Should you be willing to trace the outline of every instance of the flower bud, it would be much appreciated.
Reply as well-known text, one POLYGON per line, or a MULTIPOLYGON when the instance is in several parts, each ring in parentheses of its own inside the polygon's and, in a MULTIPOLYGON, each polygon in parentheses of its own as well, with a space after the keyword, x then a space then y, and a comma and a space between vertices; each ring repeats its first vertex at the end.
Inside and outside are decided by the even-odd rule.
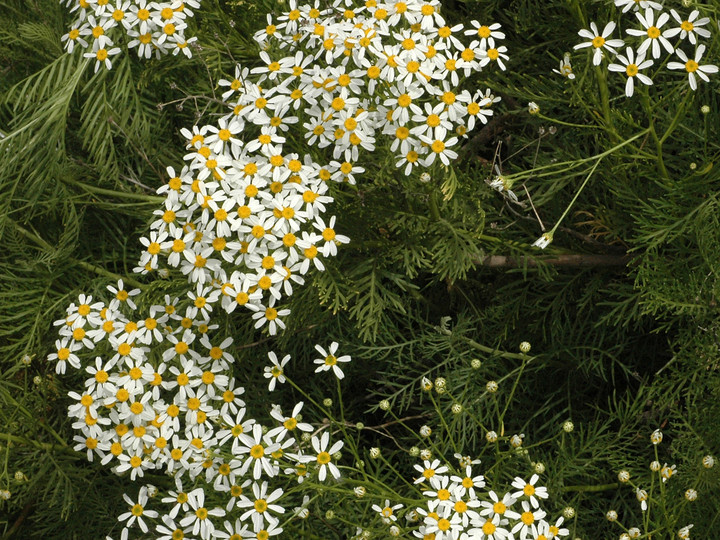
POLYGON ((372 447, 370 450, 370 457, 374 459, 378 459, 380 456, 380 449, 377 447, 372 447))
POLYGON ((471 361, 471 367, 474 369, 478 369, 481 367, 482 363, 482 361, 481 360, 477 358, 473 358, 471 361))
POLYGON ((494 431, 490 431, 486 433, 486 440, 490 443, 494 443, 497 441, 498 437, 497 433, 494 431))
POLYGON ((333 403, 332 399, 330 398, 325 398, 323 401, 323 405, 326 407, 331 407, 333 403))
POLYGON ((701 113, 706 115, 710 113, 710 107, 707 105, 703 105, 701 108, 701 113))
POLYGON ((425 425, 424 425, 420 428, 419 432, 422 437, 428 437, 432 434, 432 430, 429 426, 425 425))
POLYGON ((690 530, 693 526, 693 523, 682 528, 678 531, 678 537, 682 539, 682 540, 686 540, 690 538, 690 530))
POLYGON ((569 506, 563 509, 563 516, 567 519, 571 519, 575 516, 576 512, 574 508, 569 506))
POLYGON ((432 451, 428 449, 424 449, 420 451, 420 458, 424 460, 430 460, 432 457, 432 451))
POLYGON ((698 494, 696 490, 691 488, 691 489, 686 490, 685 494, 685 498, 689 501, 695 501, 697 498, 698 494))
POLYGON ((514 448, 519 448, 522 446, 523 442, 524 434, 514 434, 510 439, 510 445, 514 448))
POLYGON ((625 483, 629 481, 630 477, 630 473, 626 470, 621 470, 618 474, 618 479, 621 483, 625 483))
POLYGON ((390 409, 390 402, 387 400, 381 400, 379 403, 379 408, 384 411, 386 411, 390 409))
POLYGON ((606 519, 611 522, 613 522, 617 520, 618 516, 617 512, 614 510, 609 510, 606 514, 606 519))
POLYGON ((494 393, 498 391, 499 386, 497 382, 495 381, 488 381, 486 384, 486 391, 490 393, 494 393))
POLYGON ((459 414, 461 413, 463 409, 462 405, 458 403, 454 403, 451 408, 452 413, 455 414, 459 414))
POLYGON ((328 520, 332 520, 335 516, 335 514, 333 510, 327 510, 325 514, 325 518, 328 520))
POLYGON ((420 450, 418 447, 414 446, 410 448, 409 453, 411 456, 416 457, 420 454, 420 450))
POLYGON ((535 473, 539 474, 543 474, 546 470, 545 466, 542 462, 539 462, 535 463, 534 468, 535 473))
POLYGON ((520 343, 519 348, 519 349, 522 353, 527 354, 531 349, 531 345, 528 341, 524 341, 520 343))
POLYGON ((658 429, 657 429, 651 434, 650 439, 653 445, 657 445, 661 443, 663 438, 663 436, 662 432, 658 429))
POLYGON ((355 495, 359 498, 361 498, 365 496, 366 492, 366 488, 362 486, 356 486, 353 491, 355 495))
POLYGON ((574 431, 574 425, 572 421, 566 421, 565 423, 564 421, 562 428, 566 433, 570 433, 574 431))

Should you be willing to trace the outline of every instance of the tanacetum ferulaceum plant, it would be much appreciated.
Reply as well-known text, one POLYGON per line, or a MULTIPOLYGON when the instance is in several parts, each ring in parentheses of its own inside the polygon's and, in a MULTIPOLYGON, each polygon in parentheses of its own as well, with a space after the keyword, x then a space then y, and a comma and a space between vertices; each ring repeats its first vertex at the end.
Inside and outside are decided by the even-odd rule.
POLYGON ((251 69, 237 66, 234 79, 219 81, 231 111, 213 124, 182 131, 188 142, 187 164, 179 171, 169 167, 170 182, 157 191, 167 197, 163 209, 157 210, 150 237, 141 240, 146 249, 136 270, 141 273, 178 266, 208 307, 217 302, 229 313, 239 306, 252 310, 258 328, 266 324, 273 335, 288 312, 275 307, 311 267, 323 270, 322 258, 337 254, 337 246, 350 240, 335 231, 336 217, 323 217, 333 199, 328 181, 353 185, 372 163, 390 158, 406 177, 431 168, 440 177, 457 155, 454 149, 477 123, 485 123, 497 98, 488 91, 474 93, 460 88, 461 79, 495 64, 504 69, 506 47, 499 44, 504 37, 498 24, 447 25, 439 12, 440 2, 374 3, 359 8, 348 2, 336 1, 329 7, 291 4, 290 9, 254 36, 262 47, 261 66, 251 69), (468 45, 460 40, 470 35, 468 45))
POLYGON ((144 0, 119 0, 114 4, 107 0, 67 0, 65 4, 77 17, 70 30, 62 38, 68 53, 73 53, 75 47, 90 48, 92 52, 84 53, 85 57, 96 59, 95 72, 103 65, 108 69, 112 68, 111 58, 122 51, 117 45, 124 45, 129 49, 136 48, 139 57, 149 59, 153 54, 157 57, 170 52, 176 55, 181 52, 188 57, 192 56, 189 46, 196 38, 185 39, 184 32, 187 27, 187 17, 193 17, 193 9, 200 8, 200 0, 174 0, 170 2, 148 2, 144 0))

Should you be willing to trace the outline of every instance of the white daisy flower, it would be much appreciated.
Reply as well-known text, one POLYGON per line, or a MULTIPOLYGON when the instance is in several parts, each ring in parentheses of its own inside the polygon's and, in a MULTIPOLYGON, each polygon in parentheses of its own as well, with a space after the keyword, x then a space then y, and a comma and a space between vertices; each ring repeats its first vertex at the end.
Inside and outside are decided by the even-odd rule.
POLYGON ((679 34, 681 39, 688 39, 694 46, 697 42, 697 36, 708 38, 712 35, 709 31, 701 27, 709 23, 710 19, 706 17, 698 19, 699 14, 699 10, 693 10, 687 19, 683 19, 674 9, 670 9, 670 13, 680 26, 667 30, 664 34, 668 37, 673 37, 679 34))
POLYGON ((661 27, 671 18, 667 13, 661 13, 655 22, 655 13, 652 9, 648 8, 644 16, 638 12, 636 16, 645 30, 635 29, 629 29, 625 31, 632 36, 646 36, 646 38, 642 43, 638 49, 638 54, 643 54, 652 46, 652 57, 658 59, 661 53, 660 44, 671 54, 675 51, 672 45, 667 39, 672 31, 672 29, 661 31, 661 27))
POLYGON ((126 494, 123 495, 124 500, 130 507, 129 511, 118 516, 118 520, 122 522, 126 522, 122 535, 127 537, 127 530, 135 524, 141 529, 143 533, 148 533, 148 527, 142 517, 153 518, 158 517, 158 511, 144 509, 148 501, 148 490, 147 486, 142 486, 139 492, 137 502, 135 502, 126 494))
POLYGON ((196 536, 199 535, 204 539, 208 539, 212 537, 215 530, 213 520, 209 516, 220 517, 225 515, 225 510, 220 508, 214 508, 209 510, 204 506, 205 502, 205 494, 203 488, 197 488, 188 493, 188 503, 192 512, 183 518, 180 522, 181 527, 188 527, 192 526, 192 534, 196 536))
POLYGON ((625 13, 632 8, 634 11, 638 11, 640 9, 647 9, 662 10, 662 5, 657 2, 649 0, 615 0, 615 5, 618 7, 623 7, 622 12, 625 13))
POLYGON ((329 447, 329 439, 330 435, 327 431, 322 434, 321 439, 314 435, 311 440, 312 447, 315 451, 315 455, 302 456, 298 461, 305 463, 315 461, 319 467, 318 474, 318 478, 321 482, 325 481, 328 471, 336 479, 340 478, 341 474, 338 468, 333 462, 333 455, 340 451, 344 445, 344 441, 336 441, 333 445, 329 447))
POLYGON ((684 69, 688 74, 689 84, 693 91, 697 89, 696 75, 704 81, 709 82, 708 74, 717 73, 719 68, 713 64, 701 65, 699 63, 706 48, 705 45, 699 45, 696 51, 694 59, 689 59, 685 53, 679 49, 675 51, 677 55, 684 63, 672 62, 668 63, 668 69, 676 70, 680 70, 684 69))
POLYGON ((546 487, 535 486, 539 478, 538 474, 533 474, 528 482, 519 477, 515 478, 511 485, 520 491, 512 493, 512 496, 517 499, 523 496, 528 497, 533 508, 539 508, 539 504, 538 499, 548 499, 548 492, 546 487))
POLYGON ((612 21, 607 23, 601 34, 598 30, 595 22, 590 22, 590 30, 583 29, 578 32, 579 36, 591 40, 574 46, 575 50, 590 47, 594 47, 593 62, 594 65, 599 65, 603 57, 602 49, 605 49, 615 54, 615 47, 620 47, 625 43, 620 39, 607 39, 616 27, 616 24, 612 21))
POLYGON ((554 69, 552 71, 565 77, 571 80, 575 78, 570 61, 570 53, 565 53, 563 57, 560 61, 558 70, 554 69))
POLYGON ((626 56, 618 54, 617 59, 623 63, 619 64, 612 63, 608 67, 609 70, 615 72, 624 72, 628 77, 625 88, 625 93, 627 97, 632 97, 634 90, 634 81, 636 78, 645 85, 652 85, 653 83, 651 79, 645 75, 638 72, 654 64, 653 60, 645 60, 645 52, 638 51, 636 59, 635 53, 631 47, 626 47, 626 56))
POLYGON ((338 379, 344 378, 344 374, 338 365, 339 362, 345 363, 351 361, 351 357, 348 355, 338 357, 336 354, 338 347, 338 343, 333 341, 327 351, 319 345, 315 345, 315 349, 321 354, 323 358, 313 360, 313 362, 320 365, 316 368, 315 373, 332 370, 335 375, 338 379))
POLYGON ((268 357, 273 365, 264 367, 264 377, 270 379, 268 387, 268 391, 274 391, 275 387, 278 382, 282 384, 286 381, 284 374, 284 367, 292 357, 290 355, 286 355, 283 359, 279 361, 275 353, 271 351, 268 353, 268 357))
POLYGON ((390 500, 386 499, 384 505, 382 506, 375 504, 371 508, 379 514, 381 518, 384 523, 389 524, 397 520, 397 516, 395 514, 396 511, 403 508, 403 504, 390 505, 390 500))

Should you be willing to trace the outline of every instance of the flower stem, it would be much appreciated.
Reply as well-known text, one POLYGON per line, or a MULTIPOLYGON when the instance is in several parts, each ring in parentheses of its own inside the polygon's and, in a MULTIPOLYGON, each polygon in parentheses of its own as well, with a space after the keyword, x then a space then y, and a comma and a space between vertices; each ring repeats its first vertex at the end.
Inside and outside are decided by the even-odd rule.
POLYGON ((669 175, 664 163, 662 148, 664 139, 661 140, 657 135, 654 124, 654 116, 653 109, 650 103, 648 91, 646 87, 642 93, 641 91, 642 100, 648 119, 650 134, 655 142, 656 150, 656 159, 659 171, 659 172, 665 179, 669 180, 669 175))
POLYGON ((565 210, 552 229, 548 234, 553 235, 560 224, 566 216, 581 193, 596 169, 600 162, 602 158, 599 158, 596 162, 588 174, 577 192, 565 210))
POLYGON ((595 492, 606 491, 616 489, 621 485, 618 483, 610 483, 612 484, 588 485, 565 486, 559 489, 564 492, 595 492))
POLYGON ((157 196, 139 193, 119 191, 103 188, 67 178, 63 178, 62 181, 68 184, 76 186, 87 192, 119 198, 139 200, 158 205, 164 202, 165 198, 157 196))

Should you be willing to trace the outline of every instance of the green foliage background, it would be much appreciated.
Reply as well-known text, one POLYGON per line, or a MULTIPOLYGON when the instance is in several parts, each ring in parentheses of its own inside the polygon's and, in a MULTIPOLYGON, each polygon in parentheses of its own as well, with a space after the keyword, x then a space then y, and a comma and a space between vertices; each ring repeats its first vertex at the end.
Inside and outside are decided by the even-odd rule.
MULTIPOLYGON (((220 320, 235 341, 239 377, 247 379, 248 400, 265 395, 261 369, 268 349, 292 354, 295 363, 310 358, 313 344, 337 340, 354 359, 347 371, 353 393, 344 395, 345 417, 372 425, 386 422, 377 401, 389 398, 394 415, 420 418, 409 425, 420 427, 429 405, 417 397, 420 378, 442 376, 473 417, 505 435, 524 432, 530 456, 486 456, 482 466, 492 484, 532 473, 531 460, 544 462, 554 516, 569 504, 578 512, 570 522, 572 536, 615 539, 620 531, 602 517, 612 507, 622 516, 639 513, 632 489, 617 484, 617 471, 628 468, 635 478, 646 476, 653 453, 648 434, 660 427, 666 434, 659 461, 678 464, 679 475, 668 483, 668 497, 697 538, 711 538, 719 526, 718 469, 702 470, 700 457, 720 454, 720 359, 718 349, 720 273, 718 78, 691 94, 680 76, 655 86, 648 110, 639 97, 624 98, 622 80, 609 78, 607 110, 593 68, 583 53, 572 55, 577 78, 571 84, 550 71, 577 41, 576 30, 616 14, 610 1, 498 0, 442 3, 448 20, 476 18, 503 23, 511 58, 508 71, 470 79, 469 87, 490 87, 503 97, 490 128, 483 128, 453 167, 455 194, 444 201, 439 178, 426 185, 401 176, 390 159, 380 158, 354 191, 334 189, 337 230, 351 237, 351 244, 293 295, 287 332, 268 341, 239 313, 220 320), (671 126, 680 105, 677 127, 661 147, 668 178, 659 171, 656 146, 648 134, 605 156, 545 252, 529 247, 542 232, 535 211, 549 229, 562 214, 588 172, 588 165, 567 165, 607 151, 651 125, 661 134, 671 126), (505 174, 521 173, 514 188, 524 206, 509 204, 485 183, 498 156, 505 174), (515 352, 521 340, 531 342, 536 355, 510 396, 502 385, 517 376, 519 361, 501 351, 515 352), (485 382, 495 379, 502 384, 497 399, 485 393, 485 382), (692 505, 680 502, 688 486, 701 494, 692 505), (492 424, 497 404, 508 409, 501 426, 492 424), (572 418, 577 431, 559 436, 561 423, 572 418), (527 101, 539 103, 541 115, 528 115, 527 101), (480 370, 469 367, 473 357, 484 361, 480 370), (439 328, 441 317, 452 317, 444 332, 439 328)), ((218 99, 218 79, 231 75, 236 62, 252 65, 258 52, 250 37, 278 3, 205 0, 191 27, 201 46, 192 59, 171 56, 145 63, 122 53, 111 70, 96 73, 80 54, 65 55, 59 41, 72 19, 65 8, 50 0, 0 2, 0 207, 0 487, 11 490, 12 499, 0 504, 0 533, 5 538, 98 538, 117 533, 125 481, 67 447, 73 435, 66 417, 67 393, 79 381, 58 377, 44 359, 56 339, 52 323, 81 292, 99 295, 117 275, 131 283, 139 243, 161 198, 151 195, 168 178, 163 168, 182 164, 183 144, 180 128, 208 122, 225 109, 218 99), (20 363, 26 353, 35 358, 29 368, 20 363), (29 480, 16 482, 13 472, 23 471, 29 480)), ((382 446, 385 458, 411 476, 413 435, 397 425, 358 433, 361 447, 382 446)), ((484 435, 467 415, 452 416, 450 396, 436 396, 450 423, 436 442, 450 458, 456 441, 472 456, 485 447, 484 435)), ((185 280, 175 275, 166 281, 145 279, 148 305, 166 293, 184 294, 185 280)), ((312 517, 304 534, 346 539, 354 530, 312 517)), ((295 379, 321 397, 335 394, 304 365, 295 379)), ((720 40, 709 41, 709 57, 720 63, 720 40)), ((702 5, 716 15, 720 4, 715 0, 702 5)), ((295 403, 290 391, 282 400, 295 403)))

